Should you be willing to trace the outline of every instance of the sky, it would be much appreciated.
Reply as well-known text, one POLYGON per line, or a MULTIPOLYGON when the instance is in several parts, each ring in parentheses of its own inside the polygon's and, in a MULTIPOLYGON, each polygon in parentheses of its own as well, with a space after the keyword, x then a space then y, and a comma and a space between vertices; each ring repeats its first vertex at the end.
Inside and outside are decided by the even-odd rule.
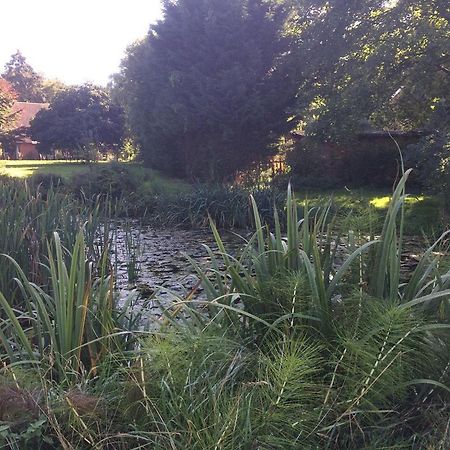
POLYGON ((0 10, 1 17, 0 36, 0 74, 5 64, 16 50, 20 50, 32 67, 47 78, 58 79, 68 84, 78 84, 89 82, 104 85, 108 82, 110 75, 116 72, 128 46, 146 34, 150 25, 161 18, 161 9, 160 0, 0 0, 2 4, 0 10))

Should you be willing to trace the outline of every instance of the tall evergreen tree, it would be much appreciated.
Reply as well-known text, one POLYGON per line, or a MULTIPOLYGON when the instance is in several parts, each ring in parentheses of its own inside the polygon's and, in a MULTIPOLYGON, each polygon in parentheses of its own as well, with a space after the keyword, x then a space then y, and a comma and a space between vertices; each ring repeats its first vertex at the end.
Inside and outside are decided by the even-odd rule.
POLYGON ((18 51, 12 55, 10 61, 5 65, 5 69, 2 77, 10 83, 18 95, 18 101, 35 102, 41 102, 45 101, 43 93, 43 77, 37 73, 27 61, 20 51, 18 51))
POLYGON ((10 132, 13 127, 15 115, 12 111, 12 107, 14 102, 16 98, 16 94, 13 89, 9 82, 1 78, 0 79, 0 156, 3 156, 3 152, 7 146, 11 143, 11 136, 10 132))
POLYGON ((260 0, 173 0, 164 2, 164 19, 151 28, 146 38, 129 49, 120 73, 116 78, 116 87, 125 104, 131 128, 141 146, 143 159, 153 166, 176 175, 209 180, 223 180, 232 177, 238 170, 247 168, 272 155, 274 143, 287 128, 287 109, 293 99, 296 86, 289 64, 290 40, 283 34, 287 11, 280 2, 260 0))

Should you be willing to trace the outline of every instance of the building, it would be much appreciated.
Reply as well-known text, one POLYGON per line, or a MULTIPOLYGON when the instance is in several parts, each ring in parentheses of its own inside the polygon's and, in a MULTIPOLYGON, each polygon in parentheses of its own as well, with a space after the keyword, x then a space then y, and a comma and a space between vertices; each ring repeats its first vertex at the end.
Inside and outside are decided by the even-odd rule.
MULTIPOLYGON (((400 151, 404 158, 411 154, 411 147, 418 144, 428 132, 421 130, 412 131, 384 130, 366 130, 353 134, 345 141, 339 143, 329 140, 306 136, 299 132, 291 133, 292 150, 288 156, 288 163, 293 173, 306 185, 312 184, 326 187, 347 186, 354 187, 370 185, 374 187, 383 187, 392 186, 393 180, 397 180, 401 173, 400 151)), ((410 184, 418 181, 413 175, 410 179, 410 184)))
POLYGON ((14 123, 12 133, 14 136, 14 141, 12 150, 9 155, 13 159, 40 159, 40 155, 37 148, 38 143, 29 136, 28 130, 31 122, 38 112, 49 107, 48 103, 15 102, 12 108, 12 112, 14 115, 14 123))

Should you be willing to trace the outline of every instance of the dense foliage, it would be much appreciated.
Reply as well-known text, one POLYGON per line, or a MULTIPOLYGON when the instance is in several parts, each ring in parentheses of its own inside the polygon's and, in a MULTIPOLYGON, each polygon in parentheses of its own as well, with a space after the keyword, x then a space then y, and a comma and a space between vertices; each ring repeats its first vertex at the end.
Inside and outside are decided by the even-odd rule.
POLYGON ((31 135, 39 142, 40 152, 47 153, 54 149, 65 150, 84 159, 92 159, 90 153, 98 151, 118 153, 124 138, 124 117, 122 109, 112 102, 108 94, 104 89, 90 85, 83 85, 69 88, 58 93, 48 109, 40 111, 32 122, 30 130, 31 135))
POLYGON ((6 131, 11 123, 13 118, 13 116, 11 112, 11 108, 16 96, 16 95, 10 84, 4 79, 0 78, 0 133, 6 131))
POLYGON ((6 64, 2 76, 6 80, 11 84, 18 96, 18 101, 29 102, 48 102, 52 100, 56 94, 65 87, 63 83, 57 80, 48 80, 34 70, 32 66, 27 61, 20 51, 17 51, 6 64))
POLYGON ((291 161, 294 173, 298 173, 307 182, 319 164, 334 165, 336 156, 329 146, 346 155, 338 157, 335 180, 327 180, 343 187, 346 183, 391 185, 396 174, 395 168, 380 181, 376 176, 399 164, 398 142, 409 166, 417 167, 416 180, 430 186, 430 179, 446 184, 446 161, 448 156, 449 28, 450 7, 445 0, 351 1, 307 2, 234 1, 230 3, 193 0, 165 2, 164 19, 152 28, 145 39, 131 46, 115 80, 115 93, 126 108, 131 129, 142 148, 142 156, 150 165, 176 175, 220 181, 267 159, 274 151, 278 139, 295 126, 307 137, 295 145, 291 161), (399 138, 397 143, 386 133, 384 141, 360 142, 361 134, 381 130, 394 130, 414 138, 399 138), (372 172, 362 171, 367 154, 371 155, 372 172), (356 179, 349 179, 349 173, 357 174, 356 179))
MULTIPOLYGON (((446 254, 448 231, 426 250, 404 279, 401 268, 404 191, 407 172, 394 193, 379 239, 369 240, 356 231, 346 231, 328 208, 303 212, 304 220, 299 220, 297 200, 289 190, 284 209, 286 213, 286 236, 274 212, 273 227, 264 225, 253 199, 255 232, 238 254, 229 254, 215 226, 211 224, 218 251, 207 247, 210 265, 205 270, 192 261, 205 293, 198 300, 177 298, 153 328, 141 329, 142 309, 130 299, 120 301, 113 290, 114 271, 106 239, 99 241, 96 254, 90 250, 98 231, 107 236, 103 223, 88 221, 90 232, 77 219, 53 224, 63 232, 50 234, 46 263, 39 266, 40 280, 33 270, 25 270, 27 246, 14 256, 22 261, 18 265, 10 256, 2 256, 14 276, 15 289, 0 294, 0 444, 14 448, 171 448, 216 449, 286 448, 447 448, 450 442, 448 433, 449 377, 449 314, 450 276, 446 254)), ((48 233, 57 202, 49 197, 50 213, 44 210, 45 200, 12 186, 2 186, 3 195, 29 196, 28 216, 32 224, 48 223, 48 233)), ((24 225, 16 211, 17 227, 24 225)))
MULTIPOLYGON (((302 121, 302 128, 307 137, 299 146, 299 160, 305 155, 324 152, 324 142, 350 147, 358 159, 358 133, 372 130, 423 131, 424 136, 412 153, 407 150, 408 145, 400 141, 403 152, 410 153, 408 164, 418 168, 423 181, 435 179, 448 155, 450 59, 449 49, 450 37, 450 6, 446 0, 400 0, 393 2, 376 1, 362 2, 306 2, 309 6, 299 7, 294 31, 299 35, 298 56, 302 79, 297 109, 302 121)), ((390 161, 398 160, 396 144, 392 141, 390 145, 390 161)), ((378 142, 374 142, 365 152, 376 153, 378 142)), ((361 175, 361 183, 369 181, 361 175)), ((377 170, 383 171, 382 164, 377 170)))
POLYGON ((10 142, 10 131, 14 123, 15 115, 12 111, 12 107, 17 95, 10 84, 2 78, 0 78, 0 156, 3 152, 10 142))
POLYGON ((283 33, 287 13, 283 5, 273 1, 251 0, 234 0, 226 2, 215 0, 181 0, 164 2, 164 20, 153 26, 144 40, 131 46, 123 63, 121 73, 116 79, 116 90, 126 106, 131 127, 141 147, 143 159, 154 167, 175 175, 206 180, 222 180, 232 178, 238 170, 248 168, 272 155, 279 135, 288 129, 286 108, 293 102, 296 86, 294 77, 287 62, 291 42, 283 33))

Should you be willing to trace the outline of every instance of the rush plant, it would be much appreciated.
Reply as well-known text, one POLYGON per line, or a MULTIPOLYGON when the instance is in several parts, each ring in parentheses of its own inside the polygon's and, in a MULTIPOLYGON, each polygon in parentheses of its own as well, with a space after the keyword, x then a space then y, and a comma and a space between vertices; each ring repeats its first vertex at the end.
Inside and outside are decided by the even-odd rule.
POLYGON ((62 245, 59 235, 55 233, 48 251, 49 259, 45 269, 48 273, 50 284, 48 293, 30 280, 17 262, 9 256, 2 256, 14 266, 17 273, 16 281, 24 301, 24 307, 20 309, 14 307, 4 295, 0 293, 0 305, 2 312, 0 323, 0 342, 10 363, 28 363, 50 367, 56 372, 58 380, 68 382, 75 379, 80 370, 96 372, 103 359, 120 349, 120 333, 116 326, 117 316, 115 309, 113 279, 107 272, 107 268, 103 266, 103 276, 97 277, 92 263, 87 257, 87 249, 82 231, 79 231, 72 251, 69 255, 62 245), (67 257, 70 262, 66 263, 67 257))

